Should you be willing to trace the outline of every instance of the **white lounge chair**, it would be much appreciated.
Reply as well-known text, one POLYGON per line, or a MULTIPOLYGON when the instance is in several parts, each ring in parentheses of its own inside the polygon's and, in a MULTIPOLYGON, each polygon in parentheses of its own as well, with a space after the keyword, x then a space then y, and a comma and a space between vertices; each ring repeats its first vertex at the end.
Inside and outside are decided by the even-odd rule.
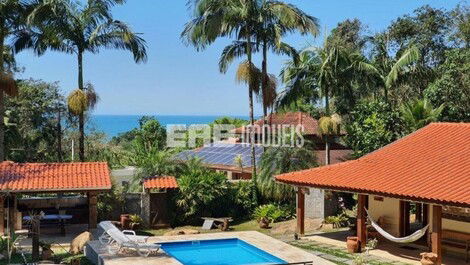
POLYGON ((102 244, 107 245, 109 253, 114 255, 118 253, 123 249, 135 249, 140 256, 147 257, 150 253, 159 251, 160 245, 156 244, 150 244, 146 242, 149 237, 143 236, 137 236, 133 230, 127 230, 121 231, 109 221, 102 221, 99 225, 104 231, 102 235, 99 238, 99 240, 102 244))
POLYGON ((111 239, 108 244, 108 252, 113 255, 118 253, 124 249, 131 249, 136 250, 139 255, 145 257, 149 256, 152 252, 156 252, 160 249, 160 245, 156 244, 146 243, 130 240, 129 237, 120 231, 112 229, 107 232, 111 239))
MULTIPOLYGON (((99 227, 103 230, 104 233, 99 237, 100 243, 104 244, 108 243, 110 238, 108 234, 106 232, 110 230, 116 230, 121 231, 110 221, 103 221, 99 223, 99 227)), ((142 236, 136 235, 135 231, 131 230, 123 230, 122 233, 124 233, 127 237, 133 241, 136 241, 142 243, 146 243, 149 237, 147 236, 142 236)))

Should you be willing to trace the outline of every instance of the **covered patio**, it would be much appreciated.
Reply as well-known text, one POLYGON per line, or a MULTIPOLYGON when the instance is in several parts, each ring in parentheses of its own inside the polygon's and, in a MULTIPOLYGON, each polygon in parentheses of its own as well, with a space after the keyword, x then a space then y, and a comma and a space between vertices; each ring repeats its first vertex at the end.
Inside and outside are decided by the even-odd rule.
MULTIPOLYGON (((410 209, 414 208, 414 213, 421 228, 429 225, 426 235, 420 243, 437 256, 436 264, 443 264, 443 253, 451 253, 462 256, 460 260, 464 263, 469 250, 470 232, 470 123, 433 123, 397 141, 359 159, 333 165, 280 175, 276 177, 277 181, 297 186, 297 234, 304 235, 305 192, 307 187, 312 187, 328 190, 354 193, 358 195, 357 218, 357 235, 359 244, 364 250, 368 237, 380 236, 367 229, 367 208, 371 219, 377 222, 381 219, 381 224, 386 232, 396 237, 406 237, 414 232, 410 220, 410 209)), ((390 243, 397 246, 406 244, 390 243)))
POLYGON ((6 161, 0 164, 0 235, 7 234, 9 229, 14 231, 22 229, 23 221, 27 220, 29 214, 34 212, 36 215, 40 210, 45 213, 43 219, 53 219, 64 226, 62 231, 65 235, 65 226, 64 222, 68 220, 75 223, 85 220, 90 230, 97 227, 97 197, 100 192, 108 192, 111 188, 111 180, 107 163, 103 162, 63 163, 17 163, 6 161))

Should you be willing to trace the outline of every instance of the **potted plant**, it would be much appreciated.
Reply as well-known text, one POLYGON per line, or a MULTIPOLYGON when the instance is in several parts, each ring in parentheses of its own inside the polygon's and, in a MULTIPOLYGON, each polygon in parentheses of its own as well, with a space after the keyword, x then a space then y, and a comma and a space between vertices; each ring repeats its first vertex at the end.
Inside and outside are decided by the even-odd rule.
POLYGON ((131 229, 134 230, 138 228, 143 222, 143 220, 140 216, 136 215, 130 215, 130 222, 129 224, 131 229))
POLYGON ((347 238, 347 249, 349 253, 358 253, 359 251, 359 246, 358 237, 356 236, 350 236, 348 237, 347 238))
POLYGON ((40 241, 39 244, 42 250, 41 257, 42 260, 50 260, 52 257, 54 253, 51 248, 52 243, 43 242, 45 241, 40 241))
POLYGON ((270 224, 274 222, 279 220, 283 215, 284 214, 282 210, 277 206, 273 204, 268 204, 266 205, 262 205, 256 208, 253 215, 256 220, 258 221, 260 228, 266 229, 270 227, 270 224))

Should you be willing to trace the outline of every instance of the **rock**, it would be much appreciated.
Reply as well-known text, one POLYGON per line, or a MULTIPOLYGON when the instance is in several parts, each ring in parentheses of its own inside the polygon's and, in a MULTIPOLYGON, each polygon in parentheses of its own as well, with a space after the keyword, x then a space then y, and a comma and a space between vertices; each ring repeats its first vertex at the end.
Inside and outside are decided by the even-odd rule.
POLYGON ((184 235, 196 234, 198 234, 201 233, 197 230, 191 229, 176 229, 171 231, 169 231, 162 235, 167 236, 184 235))
POLYGON ((82 252, 84 247, 87 242, 93 239, 92 236, 93 235, 89 232, 83 232, 71 241, 69 253, 76 255, 82 252))

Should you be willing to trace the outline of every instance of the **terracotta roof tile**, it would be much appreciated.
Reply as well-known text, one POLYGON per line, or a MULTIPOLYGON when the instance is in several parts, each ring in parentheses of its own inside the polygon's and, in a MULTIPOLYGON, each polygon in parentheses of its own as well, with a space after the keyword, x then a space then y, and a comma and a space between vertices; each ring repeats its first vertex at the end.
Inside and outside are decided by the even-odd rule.
POLYGON ((145 190, 146 189, 175 189, 179 188, 178 184, 175 177, 171 176, 157 176, 153 177, 145 178, 143 182, 145 190))
POLYGON ((301 186, 309 186, 327 189, 340 190, 402 198, 410 200, 470 207, 470 123, 433 123, 403 138, 359 159, 322 167, 284 174, 275 177, 278 181, 301 186))
POLYGON ((24 192, 47 191, 65 191, 106 190, 111 188, 111 181, 108 166, 106 162, 63 163, 17 163, 7 161, 0 163, 0 191, 24 192))

